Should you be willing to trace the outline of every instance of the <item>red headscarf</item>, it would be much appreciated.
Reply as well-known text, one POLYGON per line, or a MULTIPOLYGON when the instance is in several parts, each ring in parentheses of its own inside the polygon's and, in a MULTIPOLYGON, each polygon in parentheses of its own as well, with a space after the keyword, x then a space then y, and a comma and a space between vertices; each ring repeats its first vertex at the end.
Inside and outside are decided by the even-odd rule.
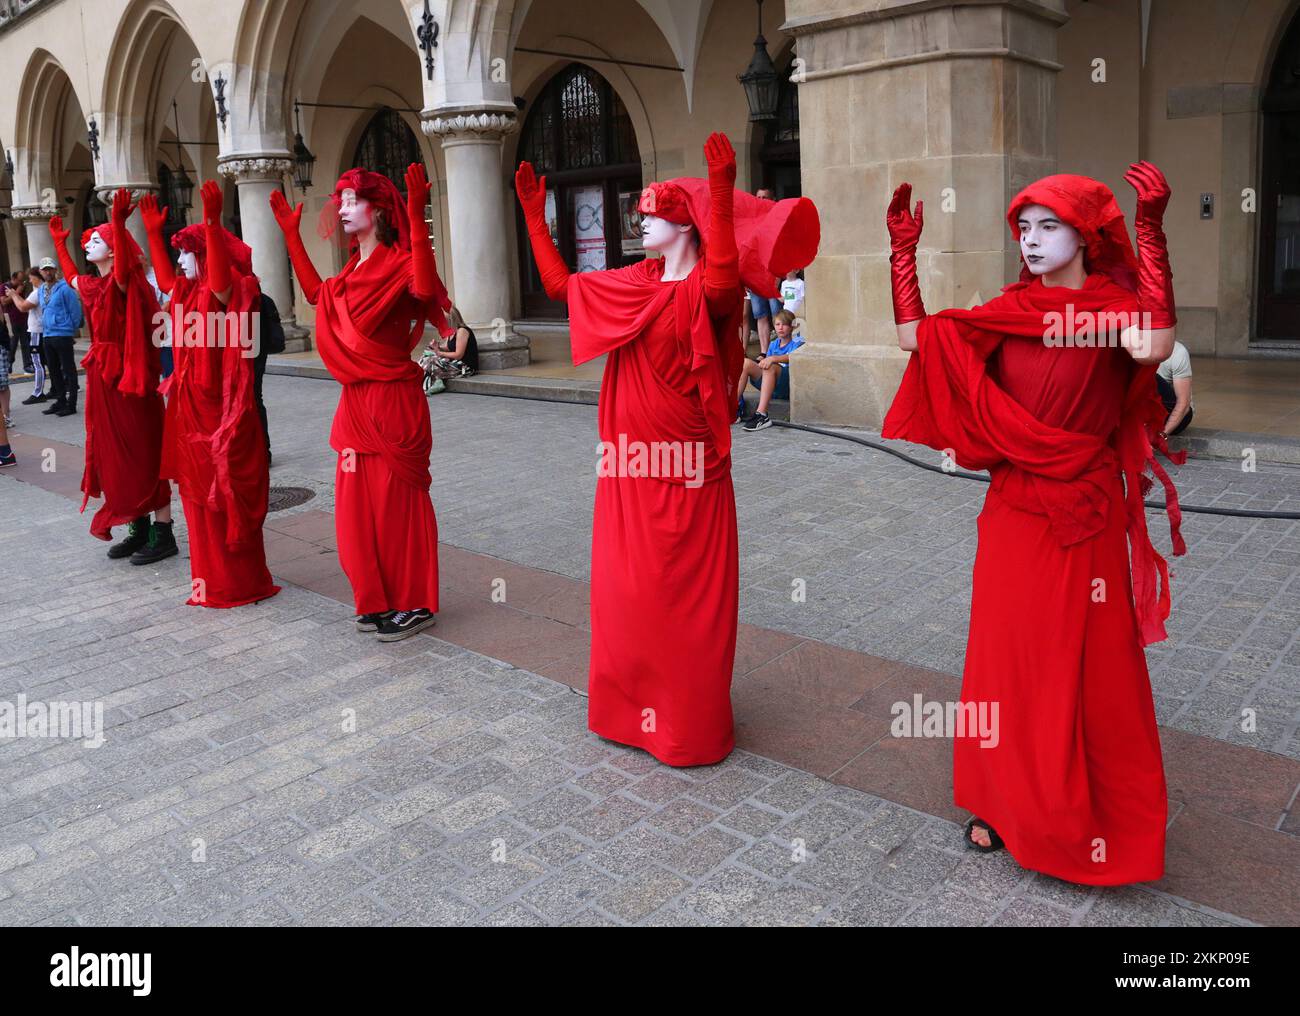
MULTIPOLYGON (((734 222, 741 280, 745 288, 758 295, 771 298, 777 296, 777 281, 791 271, 806 267, 815 257, 820 240, 820 222, 816 207, 810 199, 803 197, 772 202, 737 190, 734 194, 734 222)), ((652 183, 642 191, 637 210, 644 214, 653 214, 673 223, 694 225, 700 237, 702 257, 709 219, 710 201, 708 180, 699 178, 678 178, 664 182, 652 183)))
MULTIPOLYGON (((179 251, 186 251, 196 254, 205 268, 207 238, 205 225, 190 225, 174 234, 171 240, 171 246, 179 251)), ((221 233, 233 270, 241 275, 252 276, 251 249, 247 244, 221 226, 221 233)))
POLYGON ((327 239, 333 236, 340 227, 339 209, 344 191, 350 189, 354 191, 358 200, 366 200, 374 210, 383 211, 386 221, 397 233, 397 246, 404 251, 410 251, 409 228, 404 198, 393 182, 384 175, 359 168, 353 168, 344 173, 339 179, 329 199, 322 210, 319 225, 320 237, 327 239))
MULTIPOLYGON (((81 244, 83 251, 94 233, 98 233, 101 238, 111 251, 116 251, 118 244, 113 224, 108 222, 84 230, 81 239, 81 244)), ((135 264, 143 264, 143 252, 129 231, 124 231, 125 239, 129 249, 135 256, 135 264)))
MULTIPOLYGON (((1050 209, 1063 221, 1079 232, 1085 245, 1085 267, 1088 272, 1104 274, 1131 293, 1136 291, 1138 267, 1123 215, 1110 188, 1100 182, 1081 175, 1059 174, 1040 179, 1023 190, 1011 201, 1007 216, 1013 238, 1019 238, 1018 218, 1024 207, 1031 205, 1040 205, 1050 209)), ((1032 275, 1024 265, 1021 275, 1021 281, 1031 281, 1032 275)))

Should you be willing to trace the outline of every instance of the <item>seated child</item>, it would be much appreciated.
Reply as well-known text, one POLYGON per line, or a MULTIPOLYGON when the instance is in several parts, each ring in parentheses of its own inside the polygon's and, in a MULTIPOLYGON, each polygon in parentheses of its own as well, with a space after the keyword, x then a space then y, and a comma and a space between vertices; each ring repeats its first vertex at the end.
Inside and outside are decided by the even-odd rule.
POLYGON ((771 420, 767 413, 771 398, 789 399, 789 362, 791 354, 804 344, 804 339, 794 332, 795 315, 785 309, 773 316, 774 336, 769 344, 766 355, 744 361, 738 387, 738 421, 743 418, 744 410, 743 394, 747 380, 760 391, 757 411, 744 424, 745 432, 753 432, 771 426, 771 420))

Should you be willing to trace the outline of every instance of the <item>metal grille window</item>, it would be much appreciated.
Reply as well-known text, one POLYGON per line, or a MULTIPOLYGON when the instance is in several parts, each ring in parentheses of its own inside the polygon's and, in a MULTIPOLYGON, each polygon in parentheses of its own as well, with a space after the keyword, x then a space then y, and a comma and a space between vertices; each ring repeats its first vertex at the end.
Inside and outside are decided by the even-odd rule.
POLYGON ((537 99, 527 121, 521 150, 523 158, 533 163, 539 173, 583 169, 637 161, 639 157, 631 120, 622 102, 605 79, 589 67, 575 63, 556 76, 537 99))
POLYGON ((381 108, 367 126, 358 144, 354 161, 354 165, 379 173, 389 178, 401 192, 405 194, 405 172, 410 163, 424 163, 418 140, 399 112, 388 108, 381 108))

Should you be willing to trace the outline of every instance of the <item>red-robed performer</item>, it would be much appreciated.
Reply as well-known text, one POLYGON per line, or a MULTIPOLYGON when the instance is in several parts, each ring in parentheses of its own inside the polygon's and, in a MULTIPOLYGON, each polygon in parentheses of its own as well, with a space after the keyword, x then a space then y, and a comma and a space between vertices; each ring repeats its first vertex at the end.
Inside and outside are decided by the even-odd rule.
POLYGON ((352 255, 339 274, 322 282, 300 238, 301 203, 292 210, 281 192, 272 192, 270 204, 285 237, 298 281, 308 301, 316 306, 316 342, 326 368, 344 386, 329 439, 337 453, 335 504, 337 541, 341 565, 353 588, 358 628, 388 642, 405 638, 433 624, 438 607, 437 526, 430 494, 431 426, 421 367, 410 358, 428 320, 447 333, 443 310, 451 305, 438 273, 423 214, 430 190, 423 166, 413 163, 406 172, 407 201, 387 177, 361 169, 350 169, 339 180, 322 214, 322 232, 328 236, 340 225, 351 241, 352 255))
POLYGON ((103 496, 104 502, 92 519, 90 532, 99 539, 110 540, 112 527, 129 523, 128 536, 108 549, 109 558, 129 557, 133 565, 148 564, 179 553, 172 530, 169 483, 159 473, 164 407, 158 388, 161 355, 153 337, 161 310, 145 275, 141 250, 125 227, 132 209, 129 192, 122 188, 113 195, 110 223, 86 230, 81 238, 87 259, 99 271, 97 276, 79 276, 67 248, 68 233, 59 217, 50 218, 49 227, 64 276, 80 295, 91 334, 91 349, 83 360, 87 385, 85 462, 81 487, 83 494, 82 512, 90 498, 103 496))
POLYGON ((894 305, 900 348, 912 351, 901 386, 883 425, 882 434, 942 449, 964 467, 989 469, 992 480, 978 524, 970 625, 961 699, 966 710, 986 710, 984 731, 958 730, 954 746, 954 801, 974 814, 964 833, 967 844, 985 851, 1006 847, 1021 866, 1078 884, 1109 885, 1157 880, 1164 872, 1166 789, 1144 646, 1163 639, 1170 605, 1168 568, 1148 537, 1143 500, 1148 465, 1164 485, 1175 555, 1184 553, 1176 493, 1152 446, 1174 462, 1160 431, 1164 416, 1152 374, 1172 349, 1176 310, 1162 218, 1171 193, 1161 172, 1149 163, 1137 163, 1125 177, 1137 189, 1136 259, 1121 212, 1107 186, 1085 177, 1058 174, 1030 185, 1011 202, 1007 220, 1023 254, 1022 280, 982 307, 926 315, 917 282, 915 255, 924 209, 910 210, 910 185, 900 186, 888 211, 894 305))
POLYGON ((774 203, 734 191, 735 154, 725 135, 713 134, 705 146, 709 180, 682 178, 648 186, 640 200, 644 246, 663 255, 621 269, 571 274, 553 244, 545 217, 545 177, 539 182, 530 163, 521 164, 515 180, 540 275, 550 298, 567 301, 574 364, 608 353, 597 409, 603 461, 597 480, 592 539, 589 728, 602 737, 641 748, 673 767, 712 764, 727 756, 734 744, 730 689, 737 627, 738 587, 736 512, 730 472, 730 425, 743 350, 736 339, 744 287, 773 296, 776 278, 811 261, 820 236, 815 207, 805 199, 774 203), (638 451, 667 457, 669 469, 653 469, 638 451))
POLYGON ((260 287, 252 271, 250 247, 221 226, 222 192, 216 182, 206 181, 201 190, 204 224, 189 226, 173 235, 171 243, 179 252, 180 277, 173 271, 162 231, 168 212, 150 195, 140 202, 158 288, 171 296, 174 369, 162 388, 167 396, 161 474, 176 481, 188 527, 192 582, 189 604, 225 609, 268 598, 279 591, 266 565, 262 528, 268 505, 269 470, 263 433, 253 394, 253 360, 259 335, 253 315, 260 313, 260 287))

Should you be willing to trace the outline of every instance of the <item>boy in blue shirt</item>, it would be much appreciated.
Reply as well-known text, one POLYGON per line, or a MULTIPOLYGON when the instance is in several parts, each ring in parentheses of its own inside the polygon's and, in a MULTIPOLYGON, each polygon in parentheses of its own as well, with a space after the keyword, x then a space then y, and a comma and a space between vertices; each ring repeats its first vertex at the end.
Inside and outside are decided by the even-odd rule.
POLYGON ((772 426, 767 411, 772 397, 789 399, 789 361, 792 353, 804 345, 803 337, 794 333, 795 315, 785 309, 773 316, 774 337, 770 341, 765 355, 753 360, 747 358, 744 362, 737 392, 739 404, 737 422, 743 417, 744 406, 743 395, 747 380, 761 391, 756 413, 746 421, 743 430, 753 432, 772 426))

